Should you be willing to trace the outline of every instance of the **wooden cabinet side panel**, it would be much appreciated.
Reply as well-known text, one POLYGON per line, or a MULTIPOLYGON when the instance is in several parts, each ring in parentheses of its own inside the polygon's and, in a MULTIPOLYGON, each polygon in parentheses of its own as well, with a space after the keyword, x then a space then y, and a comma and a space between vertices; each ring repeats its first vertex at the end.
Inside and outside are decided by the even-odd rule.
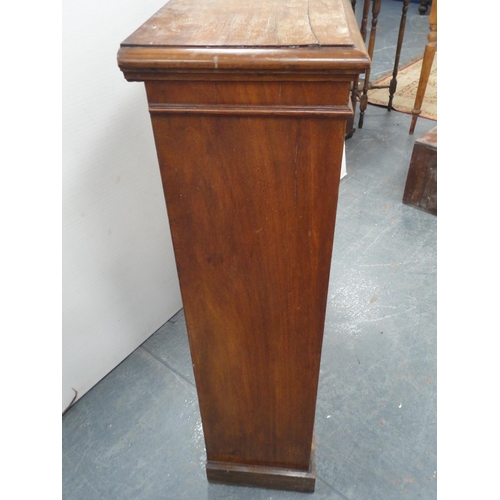
POLYGON ((328 284, 345 124, 343 119, 263 116, 173 115, 153 114, 152 120, 179 275, 206 444, 208 461, 275 466, 307 470, 309 466, 328 284))

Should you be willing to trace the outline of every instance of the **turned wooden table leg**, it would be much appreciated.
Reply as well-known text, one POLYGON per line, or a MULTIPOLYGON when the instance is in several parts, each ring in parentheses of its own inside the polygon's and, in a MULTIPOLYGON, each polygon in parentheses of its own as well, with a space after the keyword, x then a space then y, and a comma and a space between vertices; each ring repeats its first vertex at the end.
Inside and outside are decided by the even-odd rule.
POLYGON ((393 72, 393 77, 391 80, 389 88, 389 99, 387 108, 390 112, 392 109, 392 104, 394 95, 396 91, 397 85, 397 77, 399 69, 399 63, 402 46, 404 37, 406 21, 407 13, 410 0, 403 0, 402 16, 401 18, 397 46, 393 72))
MULTIPOLYGON (((376 32, 377 24, 381 6, 381 0, 373 0, 372 11, 372 21, 369 40, 368 53, 371 60, 373 56, 376 37, 376 32)), ((368 69, 365 74, 365 76, 363 88, 363 92, 360 98, 360 113, 358 125, 359 128, 362 128, 363 124, 365 110, 366 110, 368 102, 368 95, 367 95, 370 77, 370 69, 368 69)))
POLYGON ((351 104, 353 112, 351 116, 347 118, 346 124, 346 128, 345 139, 351 138, 354 134, 356 130, 354 124, 358 98, 359 92, 358 88, 359 84, 359 75, 357 75, 351 86, 351 104))
MULTIPOLYGON (((357 105, 359 98, 359 74, 353 82, 351 89, 351 103, 353 110, 353 115, 347 119, 346 126, 346 139, 352 137, 356 130, 354 126, 355 117, 357 105)), ((364 0, 362 18, 360 30, 363 40, 363 42, 366 42, 367 26, 367 22, 371 0, 364 0)), ((354 12, 355 12, 356 0, 351 0, 351 4, 354 12)))
POLYGON ((423 15, 427 12, 429 4, 431 3, 431 0, 420 0, 420 4, 418 9, 420 14, 423 15))
POLYGON ((428 42, 425 48, 420 78, 414 105, 414 109, 412 111, 412 119, 409 134, 413 135, 416 123, 421 111, 421 106, 424 99, 426 89, 432 65, 437 48, 437 0, 433 0, 429 18, 430 32, 428 36, 428 42))
POLYGON ((364 0, 364 4, 363 8, 362 19, 360 29, 360 31, 363 41, 366 42, 367 28, 368 19, 369 11, 371 0, 364 0))

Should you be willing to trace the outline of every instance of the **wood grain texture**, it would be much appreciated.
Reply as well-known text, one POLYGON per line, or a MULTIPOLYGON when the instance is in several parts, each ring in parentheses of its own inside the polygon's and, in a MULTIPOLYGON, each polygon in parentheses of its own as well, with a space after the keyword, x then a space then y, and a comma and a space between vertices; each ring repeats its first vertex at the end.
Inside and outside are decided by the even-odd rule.
POLYGON ((308 470, 309 464, 321 348, 340 170, 345 118, 333 119, 310 117, 180 115, 165 113, 152 117, 184 305, 209 461, 276 466, 308 470))
POLYGON ((146 82, 149 103, 160 104, 186 104, 227 106, 274 106, 284 108, 293 106, 330 108, 336 106, 346 106, 345 90, 349 88, 349 82, 323 81, 306 82, 288 81, 272 81, 260 82, 248 81, 245 76, 243 83, 241 81, 236 85, 230 81, 215 81, 211 82, 193 81, 166 81, 161 84, 146 82))
POLYGON ((354 44, 346 19, 343 0, 259 0, 251 2, 212 0, 171 0, 126 40, 123 45, 203 47, 255 47, 326 46, 350 46, 354 44))
POLYGON ((207 476, 210 481, 304 491, 314 490, 313 426, 346 118, 353 113, 349 101, 350 82, 370 64, 348 0, 262 0, 250 4, 234 1, 173 0, 121 45, 117 60, 127 80, 145 82, 181 289, 207 453, 207 476))
POLYGON ((186 74, 193 74, 193 79, 218 80, 224 81, 243 78, 241 73, 246 72, 248 80, 258 81, 276 79, 308 80, 308 81, 340 79, 344 77, 350 80, 370 66, 370 59, 366 53, 359 49, 333 48, 322 48, 311 50, 301 48, 271 49, 256 48, 252 49, 239 48, 232 50, 225 48, 171 48, 161 47, 156 49, 145 47, 125 47, 120 48, 118 55, 119 65, 127 81, 168 80, 183 80, 186 74))
MULTIPOLYGON (((118 64, 129 81, 172 78, 176 72, 210 71, 212 78, 223 77, 223 71, 282 72, 315 72, 323 75, 327 72, 358 73, 369 67, 370 61, 348 0, 258 0, 249 4, 235 0, 172 0, 122 43, 118 55, 118 64)), ((258 78, 260 74, 254 74, 253 78, 258 78)))

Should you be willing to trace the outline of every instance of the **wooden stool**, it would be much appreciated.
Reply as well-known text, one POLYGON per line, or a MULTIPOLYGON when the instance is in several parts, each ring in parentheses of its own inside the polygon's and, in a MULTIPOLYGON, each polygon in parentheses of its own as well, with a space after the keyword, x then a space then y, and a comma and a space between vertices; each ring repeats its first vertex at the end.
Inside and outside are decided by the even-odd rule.
POLYGON ((437 216, 437 126, 419 138, 415 143, 409 169, 403 199, 403 203, 437 216))

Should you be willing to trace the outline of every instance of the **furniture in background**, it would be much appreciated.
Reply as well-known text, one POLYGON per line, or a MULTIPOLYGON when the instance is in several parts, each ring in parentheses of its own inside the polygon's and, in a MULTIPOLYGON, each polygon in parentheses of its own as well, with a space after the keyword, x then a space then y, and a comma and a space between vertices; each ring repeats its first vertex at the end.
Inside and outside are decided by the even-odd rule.
POLYGON ((437 126, 428 132, 415 141, 403 197, 403 203, 437 216, 437 126))
POLYGON ((426 14, 426 13, 428 10, 429 5, 430 5, 432 0, 420 0, 419 13, 422 15, 426 14))
POLYGON ((426 89, 437 48, 437 0, 433 0, 429 17, 429 26, 430 32, 428 35, 428 42, 425 48, 424 53, 421 72, 415 100, 414 108, 412 111, 412 119, 409 134, 413 135, 418 117, 421 112, 421 106, 424 99, 426 89))
POLYGON ((206 470, 208 481, 302 491, 314 491, 315 467, 313 430, 321 353, 346 120, 352 113, 348 102, 352 83, 370 64, 349 0, 324 0, 320 2, 271 0, 254 4, 231 0, 172 0, 121 44, 117 59, 126 79, 145 83, 177 265, 207 454, 206 470))
MULTIPOLYGON (((397 88, 397 77, 399 69, 400 56, 403 43, 406 24, 407 13, 410 0, 403 0, 402 11, 398 34, 392 77, 389 85, 373 85, 370 81, 370 69, 367 70, 364 76, 362 90, 359 90, 359 76, 353 83, 351 91, 351 101, 354 112, 356 111, 356 105, 359 100, 359 116, 358 127, 362 128, 364 120, 364 116, 368 103, 368 90, 373 89, 387 88, 389 90, 387 108, 391 112, 393 98, 397 88)), ((375 46, 378 20, 381 9, 382 0, 364 0, 360 32, 364 42, 366 43, 368 18, 371 4, 371 22, 370 33, 367 50, 370 58, 373 59, 374 50, 375 46)), ((348 120, 346 138, 351 137, 355 131, 354 124, 354 115, 352 119, 348 120)), ((354 12, 355 11, 357 0, 351 0, 351 4, 354 12)))

